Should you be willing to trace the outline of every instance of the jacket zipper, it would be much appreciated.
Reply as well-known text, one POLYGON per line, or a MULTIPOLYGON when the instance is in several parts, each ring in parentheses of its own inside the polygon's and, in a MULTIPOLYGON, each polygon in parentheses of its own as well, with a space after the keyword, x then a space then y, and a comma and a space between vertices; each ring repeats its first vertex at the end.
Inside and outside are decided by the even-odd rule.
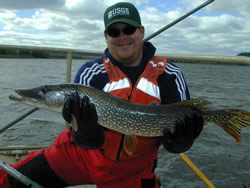
POLYGON ((119 160, 120 160, 120 154, 122 150, 123 146, 124 138, 124 134, 122 134, 122 135, 119 148, 117 154, 116 159, 119 160))

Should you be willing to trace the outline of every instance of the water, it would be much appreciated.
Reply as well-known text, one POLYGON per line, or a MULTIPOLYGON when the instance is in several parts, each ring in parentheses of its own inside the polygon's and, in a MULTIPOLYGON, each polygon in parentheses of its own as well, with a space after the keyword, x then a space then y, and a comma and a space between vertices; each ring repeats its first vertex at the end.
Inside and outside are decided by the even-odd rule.
MULTIPOLYGON (((197 166, 213 183, 217 187, 244 187, 250 187, 250 128, 246 128, 242 130, 242 146, 237 143, 220 128, 213 124, 204 128, 200 136, 189 151, 185 153, 197 166)), ((201 97, 213 101, 213 108, 235 108, 250 111, 250 67, 244 66, 222 65, 196 64, 177 64, 182 68, 189 86, 192 97, 201 97)), ((38 86, 44 84, 57 84, 65 82, 66 64, 66 60, 28 59, 0 59, 0 89, 1 93, 0 98, 1 103, 0 110, 0 127, 4 126, 30 109, 30 107, 12 102, 8 99, 9 94, 14 94, 14 89, 25 89, 38 86)), ((61 115, 43 110, 37 111, 3 133, 0 133, 0 146, 26 145, 30 146, 35 145, 48 145, 52 144, 56 135, 64 129, 64 122, 61 115)), ((168 153, 162 147, 160 149, 158 166, 156 171, 161 178, 164 187, 206 187, 202 182, 185 163, 178 155, 168 153)), ((73 60, 73 68, 72 78, 78 69, 85 62, 80 60, 73 60)))

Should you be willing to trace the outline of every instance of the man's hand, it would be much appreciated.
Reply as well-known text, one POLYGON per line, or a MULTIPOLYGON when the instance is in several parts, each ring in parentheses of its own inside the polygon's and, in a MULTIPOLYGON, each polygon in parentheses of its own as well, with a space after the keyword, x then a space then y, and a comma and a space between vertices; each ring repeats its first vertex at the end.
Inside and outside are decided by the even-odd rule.
POLYGON ((185 116, 184 121, 177 121, 175 125, 175 132, 172 134, 169 130, 165 129, 164 131, 163 142, 164 147, 170 152, 175 153, 181 153, 187 151, 193 145, 194 139, 196 139, 202 131, 204 122, 202 115, 198 112, 196 112, 185 116))
POLYGON ((95 105, 91 103, 89 103, 89 98, 85 95, 81 100, 77 92, 71 96, 67 98, 63 107, 62 114, 63 117, 67 122, 72 124, 72 129, 71 133, 75 143, 81 147, 87 149, 95 149, 99 148, 103 145, 104 141, 104 133, 103 129, 97 122, 97 115, 95 105))

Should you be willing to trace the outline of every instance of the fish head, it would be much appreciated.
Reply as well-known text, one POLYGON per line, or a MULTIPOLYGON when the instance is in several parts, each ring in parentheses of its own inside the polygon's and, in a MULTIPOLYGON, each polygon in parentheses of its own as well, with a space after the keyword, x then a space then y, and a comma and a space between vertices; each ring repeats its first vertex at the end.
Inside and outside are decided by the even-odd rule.
POLYGON ((68 90, 64 88, 57 85, 45 85, 43 86, 42 86, 30 89, 19 90, 15 90, 15 92, 21 97, 12 96, 14 95, 9 96, 9 98, 13 101, 35 107, 46 109, 52 111, 60 112, 63 105, 67 96, 71 94, 72 90, 68 90))

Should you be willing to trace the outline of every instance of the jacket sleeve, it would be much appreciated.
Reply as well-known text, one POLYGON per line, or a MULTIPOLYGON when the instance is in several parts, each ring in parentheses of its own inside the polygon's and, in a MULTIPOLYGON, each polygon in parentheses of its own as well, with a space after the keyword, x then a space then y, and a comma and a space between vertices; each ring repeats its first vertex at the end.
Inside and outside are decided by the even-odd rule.
POLYGON ((158 82, 160 87, 160 92, 162 103, 163 104, 168 104, 177 102, 185 100, 190 99, 190 96, 188 87, 186 81, 182 72, 181 69, 174 64, 168 61, 166 68, 163 74, 158 78, 158 82))
POLYGON ((103 61, 103 57, 101 57, 87 62, 82 65, 76 74, 74 81, 74 83, 80 84, 97 88, 98 89, 102 90, 104 86, 108 81, 108 77, 106 71, 104 67, 103 61))
POLYGON ((6 172, 5 172, 2 170, 0 170, 0 187, 6 188, 10 188, 10 185, 7 177, 8 177, 6 172))

